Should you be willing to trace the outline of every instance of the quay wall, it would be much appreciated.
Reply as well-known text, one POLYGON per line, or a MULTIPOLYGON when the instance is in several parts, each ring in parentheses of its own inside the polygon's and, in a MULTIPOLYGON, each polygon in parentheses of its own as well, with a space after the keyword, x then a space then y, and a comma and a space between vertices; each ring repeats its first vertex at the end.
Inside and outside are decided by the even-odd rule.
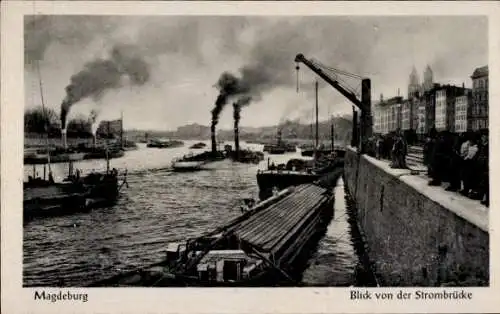
POLYGON ((361 231, 367 253, 380 286, 489 286, 489 253, 488 210, 478 202, 467 199, 457 193, 447 192, 442 188, 428 186, 425 176, 412 174, 409 170, 391 169, 386 161, 381 161, 366 155, 360 155, 352 148, 348 148, 345 158, 344 175, 351 200, 355 203, 358 227, 361 231))

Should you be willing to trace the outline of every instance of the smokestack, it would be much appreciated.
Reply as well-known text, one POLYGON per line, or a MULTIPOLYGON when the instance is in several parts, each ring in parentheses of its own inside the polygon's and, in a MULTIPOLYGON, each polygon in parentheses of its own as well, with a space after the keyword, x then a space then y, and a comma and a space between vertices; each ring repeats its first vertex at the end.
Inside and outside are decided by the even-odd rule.
POLYGON ((234 132, 235 150, 235 157, 237 161, 239 157, 239 134, 238 121, 234 121, 234 132))
POLYGON ((212 124, 211 131, 212 152, 215 153, 217 152, 217 145, 216 141, 215 126, 213 125, 212 124))
POLYGON ((65 129, 61 129, 62 142, 63 144, 64 149, 67 149, 67 130, 65 129))
POLYGON ((96 145, 96 134, 93 134, 92 137, 92 145, 95 149, 96 145))

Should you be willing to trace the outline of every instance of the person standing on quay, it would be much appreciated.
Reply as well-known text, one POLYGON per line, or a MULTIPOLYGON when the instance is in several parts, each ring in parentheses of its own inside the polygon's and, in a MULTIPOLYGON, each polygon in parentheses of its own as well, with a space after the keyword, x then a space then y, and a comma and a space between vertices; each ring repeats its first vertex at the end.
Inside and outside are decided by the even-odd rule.
POLYGON ((429 156, 429 162, 428 173, 432 180, 428 184, 431 186, 437 186, 441 185, 443 178, 444 156, 444 140, 442 134, 438 135, 436 130, 434 127, 430 132, 431 142, 429 156))
POLYGON ((478 179, 476 171, 477 169, 477 163, 478 143, 476 136, 472 136, 470 142, 468 149, 467 155, 464 159, 464 170, 465 174, 464 179, 464 189, 460 193, 468 197, 472 197, 471 192, 476 189, 478 179))
POLYGON ((462 168, 462 158, 460 152, 461 145, 461 141, 460 137, 454 134, 450 134, 450 143, 449 156, 448 171, 449 181, 450 185, 446 189, 446 191, 451 191, 455 192, 461 189, 461 177, 460 170, 458 170, 462 168))
POLYGON ((488 134, 482 134, 481 139, 481 143, 478 154, 478 160, 477 160, 480 179, 479 186, 477 190, 477 195, 475 195, 475 198, 481 199, 481 203, 486 206, 489 206, 489 151, 488 134))
POLYGON ((400 130, 398 129, 396 134, 395 136, 395 140, 394 145, 392 151, 392 159, 391 168, 405 169, 406 168, 406 144, 400 130))

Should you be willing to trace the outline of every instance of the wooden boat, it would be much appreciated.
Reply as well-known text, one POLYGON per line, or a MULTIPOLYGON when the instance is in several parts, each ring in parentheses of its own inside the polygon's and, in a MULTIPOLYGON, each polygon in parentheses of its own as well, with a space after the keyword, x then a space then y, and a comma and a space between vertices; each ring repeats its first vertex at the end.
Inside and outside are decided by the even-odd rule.
POLYGON ((286 150, 284 147, 276 146, 272 146, 271 148, 270 146, 268 153, 271 154, 285 154, 286 150))
POLYGON ((206 147, 206 144, 202 142, 198 142, 200 143, 196 143, 191 146, 190 145, 190 149, 200 149, 206 147))
POLYGON ((284 280, 290 285, 298 285, 297 278, 293 270, 302 253, 307 251, 308 245, 315 235, 327 226, 333 215, 333 196, 330 189, 313 183, 285 190, 267 200, 257 204, 241 216, 221 227, 200 237, 188 240, 182 243, 172 243, 167 246, 166 259, 160 262, 134 271, 115 275, 89 285, 93 287, 150 286, 252 286, 272 285, 284 280))
POLYGON ((233 160, 238 162, 245 163, 250 163, 257 164, 261 161, 264 160, 264 153, 263 153, 259 151, 253 151, 245 149, 241 150, 238 151, 240 152, 232 151, 229 154, 233 160))
POLYGON ((183 141, 173 140, 163 140, 153 139, 148 142, 147 147, 154 148, 173 148, 185 146, 183 141))
POLYGON ((206 163, 203 161, 190 161, 174 160, 172 163, 172 168, 174 171, 181 172, 188 172, 202 170, 202 166, 206 163))
POLYGON ((314 151, 316 150, 312 149, 307 149, 305 150, 301 150, 301 155, 305 157, 313 157, 314 155, 314 151))

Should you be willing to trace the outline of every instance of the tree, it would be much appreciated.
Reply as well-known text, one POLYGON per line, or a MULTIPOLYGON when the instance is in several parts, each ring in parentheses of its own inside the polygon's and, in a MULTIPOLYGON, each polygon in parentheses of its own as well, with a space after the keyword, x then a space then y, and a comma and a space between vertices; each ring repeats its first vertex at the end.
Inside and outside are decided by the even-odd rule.
POLYGON ((41 107, 37 107, 35 108, 26 110, 24 114, 24 131, 34 133, 42 133, 50 131, 52 129, 57 127, 58 121, 58 116, 55 110, 49 108, 45 108, 45 110, 41 107))

